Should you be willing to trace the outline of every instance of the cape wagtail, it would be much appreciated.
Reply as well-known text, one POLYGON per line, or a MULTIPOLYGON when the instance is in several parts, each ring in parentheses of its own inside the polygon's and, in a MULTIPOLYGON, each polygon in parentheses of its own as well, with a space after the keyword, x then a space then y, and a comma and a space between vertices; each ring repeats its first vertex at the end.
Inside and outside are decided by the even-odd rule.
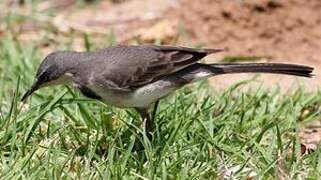
POLYGON ((49 54, 43 61, 38 69, 34 83, 21 99, 23 101, 34 92, 43 87, 60 84, 71 84, 83 94, 87 97, 102 101, 104 103, 122 108, 135 108, 143 119, 145 131, 150 134, 153 130, 154 125, 153 121, 159 100, 176 90, 189 83, 217 75, 233 73, 268 73, 283 74, 307 77, 311 77, 313 69, 312 67, 291 64, 269 63, 228 63, 206 64, 197 62, 209 54, 222 51, 222 49, 201 49, 182 47, 147 45, 140 45, 138 46, 120 46, 112 47, 92 52, 68 52, 60 51, 49 54), (151 116, 148 110, 154 103, 155 105, 153 112, 151 116))

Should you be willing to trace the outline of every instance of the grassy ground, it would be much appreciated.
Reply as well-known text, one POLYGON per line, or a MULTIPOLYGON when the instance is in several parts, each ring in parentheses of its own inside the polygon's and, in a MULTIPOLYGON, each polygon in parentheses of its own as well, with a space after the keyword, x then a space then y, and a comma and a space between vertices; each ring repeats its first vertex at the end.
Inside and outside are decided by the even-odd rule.
MULTIPOLYGON (((302 88, 286 93, 280 93, 277 89, 269 90, 260 88, 239 92, 243 85, 252 82, 248 81, 241 82, 222 92, 215 92, 204 81, 184 88, 162 102, 156 118, 157 128, 154 141, 150 142, 142 135, 139 117, 135 112, 129 109, 125 110, 116 109, 85 98, 72 89, 65 87, 48 88, 39 91, 23 106, 19 100, 23 92, 31 85, 35 71, 42 58, 38 47, 29 42, 20 43, 10 33, 0 41, 0 128, 0 179, 96 179, 100 178, 109 179, 201 179, 230 178, 243 179, 253 177, 294 179, 303 178, 320 179, 321 165, 321 151, 319 146, 315 152, 305 156, 301 155, 300 140, 298 136, 298 129, 306 123, 320 118, 321 93, 317 92, 308 93, 302 88), (138 149, 136 144, 142 144, 144 149, 138 149)), ((86 41, 86 46, 90 47, 90 42, 86 41)), ((65 44, 58 44, 62 47, 69 46, 65 44)))
POLYGON ((278 90, 255 89, 244 92, 238 92, 243 84, 252 82, 241 82, 223 92, 214 92, 205 82, 192 85, 179 91, 172 96, 162 101, 157 118, 157 126, 156 137, 153 142, 149 142, 142 136, 138 115, 131 110, 119 110, 85 98, 67 87, 59 87, 51 89, 43 89, 37 93, 23 106, 19 101, 20 96, 31 84, 36 67, 40 60, 37 50, 30 46, 18 43, 9 38, 2 41, 0 45, 1 62, 0 67, 1 77, 0 96, 1 108, 0 124, 2 128, 0 132, 0 165, 1 179, 37 179, 41 177, 50 178, 118 178, 123 177, 141 179, 163 178, 196 179, 227 177, 244 178, 251 176, 272 178, 279 177, 310 177, 318 179, 321 168, 320 161, 320 148, 308 156, 301 156, 300 143, 297 132, 299 127, 305 123, 319 118, 319 110, 321 99, 320 93, 305 93, 303 88, 282 95, 278 90), (135 146, 139 141, 145 146, 144 150, 138 151, 135 146))

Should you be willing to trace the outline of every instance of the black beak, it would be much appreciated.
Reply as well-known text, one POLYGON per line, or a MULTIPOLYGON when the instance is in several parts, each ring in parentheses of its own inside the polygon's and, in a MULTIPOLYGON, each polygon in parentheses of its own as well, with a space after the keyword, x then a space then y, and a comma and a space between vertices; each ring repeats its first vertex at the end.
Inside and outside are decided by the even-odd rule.
POLYGON ((37 83, 36 81, 28 91, 27 89, 27 91, 23 96, 21 99, 21 101, 23 101, 24 102, 27 98, 28 97, 32 94, 37 90, 39 89, 38 81, 37 83))

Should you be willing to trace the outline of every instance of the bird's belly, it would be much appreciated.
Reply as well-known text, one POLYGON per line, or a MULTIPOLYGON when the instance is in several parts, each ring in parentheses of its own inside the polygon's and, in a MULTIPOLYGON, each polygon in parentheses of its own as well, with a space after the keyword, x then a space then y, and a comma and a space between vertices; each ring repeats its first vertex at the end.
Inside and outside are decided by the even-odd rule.
POLYGON ((160 99, 166 96, 170 93, 176 90, 177 88, 172 82, 164 80, 160 80, 153 83, 144 86, 129 92, 124 91, 110 90, 100 90, 96 89, 95 91, 102 97, 102 101, 107 104, 119 107, 135 107, 146 108, 159 99, 160 99))

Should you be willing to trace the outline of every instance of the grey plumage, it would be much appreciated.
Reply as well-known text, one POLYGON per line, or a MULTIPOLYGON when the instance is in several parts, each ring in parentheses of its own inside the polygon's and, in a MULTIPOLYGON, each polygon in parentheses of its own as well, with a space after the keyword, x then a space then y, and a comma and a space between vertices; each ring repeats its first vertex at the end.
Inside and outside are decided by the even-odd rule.
MULTIPOLYGON (((94 83, 100 84, 107 88, 114 88, 118 90, 131 90, 149 83, 161 76, 175 72, 189 65, 194 63, 208 54, 220 51, 222 50, 213 50, 193 49, 176 47, 144 45, 146 46, 121 46, 109 48, 91 53, 86 53, 84 60, 87 65, 85 66, 76 66, 75 72, 85 72, 92 74, 94 83)), ((90 76, 79 74, 82 82, 89 81, 90 76)))
POLYGON ((23 100, 39 88, 53 84, 59 84, 63 83, 72 84, 82 92, 85 96, 96 99, 115 106, 122 107, 131 107, 136 109, 145 120, 147 131, 152 131, 152 120, 147 110, 155 102, 188 83, 201 79, 220 74, 252 72, 286 74, 307 77, 311 77, 313 68, 306 66, 287 64, 266 63, 230 64, 204 64, 196 62, 209 54, 223 51, 220 49, 198 49, 182 47, 147 45, 139 46, 118 46, 104 49, 92 52, 54 52, 46 57, 38 69, 35 82, 31 89, 23 96, 23 100))

